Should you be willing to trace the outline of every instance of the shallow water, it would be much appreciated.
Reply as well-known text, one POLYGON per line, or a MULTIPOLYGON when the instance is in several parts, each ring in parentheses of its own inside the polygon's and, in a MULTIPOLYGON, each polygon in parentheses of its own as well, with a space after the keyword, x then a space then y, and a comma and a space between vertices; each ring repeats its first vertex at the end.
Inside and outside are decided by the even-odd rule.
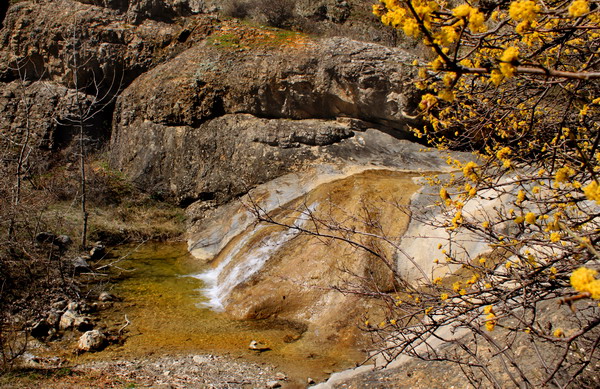
POLYGON ((271 320, 249 321, 240 321, 229 319, 226 314, 213 311, 206 307, 208 299, 202 295, 201 290, 207 287, 201 280, 190 276, 208 270, 208 266, 201 266, 188 252, 185 243, 147 243, 141 246, 123 246, 112 250, 110 262, 122 256, 126 257, 112 266, 113 272, 120 275, 118 281, 105 287, 124 301, 114 304, 103 324, 118 329, 127 317, 130 323, 126 328, 127 338, 123 346, 109 346, 105 351, 84 357, 89 359, 125 358, 169 354, 216 353, 242 357, 254 362, 263 362, 276 365, 291 378, 299 382, 306 382, 306 378, 323 379, 331 372, 352 366, 362 358, 363 354, 356 350, 348 349, 327 350, 317 344, 307 344, 302 338, 302 330, 290 324, 271 320), (260 354, 247 348, 252 339, 266 343, 272 350, 260 354))

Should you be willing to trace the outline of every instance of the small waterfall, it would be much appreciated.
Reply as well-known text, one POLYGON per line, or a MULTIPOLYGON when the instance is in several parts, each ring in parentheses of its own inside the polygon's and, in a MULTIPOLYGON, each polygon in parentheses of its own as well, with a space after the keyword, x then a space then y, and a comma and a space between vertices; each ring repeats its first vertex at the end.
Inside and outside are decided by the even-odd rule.
MULTIPOLYGON (((295 229, 278 230, 268 225, 260 225, 244 233, 242 237, 236 242, 227 255, 215 268, 192 276, 203 281, 206 286, 201 291, 209 299, 203 305, 217 311, 224 311, 224 301, 236 286, 245 282, 251 277, 262 269, 271 256, 287 242, 300 233, 295 229), (267 228, 273 229, 273 232, 263 233, 267 228), (254 238, 266 234, 256 242, 254 238)), ((305 226, 309 220, 302 212, 294 224, 301 228, 305 226)), ((307 213, 313 212, 318 207, 316 203, 307 208, 307 213)))

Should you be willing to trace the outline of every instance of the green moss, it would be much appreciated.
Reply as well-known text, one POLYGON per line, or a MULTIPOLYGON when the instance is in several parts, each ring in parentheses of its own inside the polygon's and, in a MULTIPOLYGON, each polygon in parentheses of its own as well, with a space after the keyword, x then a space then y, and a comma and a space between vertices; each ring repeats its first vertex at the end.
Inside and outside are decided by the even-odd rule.
POLYGON ((232 33, 228 33, 226 34, 219 34, 210 36, 208 40, 210 44, 224 48, 235 48, 239 47, 240 43, 240 37, 232 33))

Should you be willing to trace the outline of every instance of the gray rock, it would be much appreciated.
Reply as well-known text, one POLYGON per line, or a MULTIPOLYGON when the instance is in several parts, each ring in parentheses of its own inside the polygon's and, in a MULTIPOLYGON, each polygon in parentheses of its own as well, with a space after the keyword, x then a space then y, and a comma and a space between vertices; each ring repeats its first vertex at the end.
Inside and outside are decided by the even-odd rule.
POLYGON ((48 315, 46 319, 46 320, 51 327, 52 328, 58 328, 62 315, 60 312, 56 311, 51 311, 48 315))
POLYGON ((280 382, 278 381, 268 381, 266 385, 267 388, 271 389, 278 388, 282 386, 280 382))
POLYGON ((91 321, 89 317, 81 316, 77 316, 73 321, 73 328, 81 332, 85 332, 93 329, 94 325, 91 321))
POLYGON ((116 299, 116 297, 110 293, 106 291, 104 291, 99 295, 98 300, 102 302, 106 302, 115 301, 116 299))
POLYGON ((307 42, 291 52, 281 48, 229 51, 207 43, 196 45, 172 60, 144 74, 123 92, 117 103, 111 149, 111 161, 139 186, 155 193, 174 196, 181 204, 186 205, 195 200, 216 200, 217 204, 226 202, 258 184, 290 172, 299 170, 312 161, 339 155, 335 146, 355 137, 363 129, 383 126, 387 131, 397 136, 406 136, 409 118, 420 100, 417 93, 403 86, 413 79, 412 69, 404 64, 412 59, 405 51, 338 38, 307 42), (335 121, 339 117, 351 117, 359 120, 335 121), (268 159, 269 164, 257 163, 268 159))
POLYGON ((79 339, 78 346, 78 350, 86 352, 93 351, 99 351, 103 349, 107 343, 107 339, 105 335, 101 332, 97 330, 92 330, 84 333, 79 339))
POLYGON ((77 256, 79 257, 75 257, 72 261, 72 263, 74 270, 75 274, 79 274, 81 273, 90 271, 90 266, 85 258, 81 256, 77 256))
POLYGON ((59 329, 62 330, 66 330, 74 327, 75 320, 79 318, 79 316, 75 311, 71 310, 66 310, 62 315, 59 322, 59 329))

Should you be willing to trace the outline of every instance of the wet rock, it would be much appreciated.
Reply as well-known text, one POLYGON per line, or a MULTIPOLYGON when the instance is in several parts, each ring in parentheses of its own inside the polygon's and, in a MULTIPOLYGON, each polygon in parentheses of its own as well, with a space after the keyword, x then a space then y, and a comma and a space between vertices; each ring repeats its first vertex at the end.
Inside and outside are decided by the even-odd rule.
POLYGON ((270 348, 265 344, 261 342, 255 341, 257 340, 252 340, 249 345, 248 348, 251 350, 262 352, 270 350, 270 348))
POLYGON ((107 340, 105 335, 101 332, 97 330, 92 330, 84 333, 79 339, 78 346, 78 350, 85 352, 95 351, 99 351, 103 349, 106 345, 107 340))

